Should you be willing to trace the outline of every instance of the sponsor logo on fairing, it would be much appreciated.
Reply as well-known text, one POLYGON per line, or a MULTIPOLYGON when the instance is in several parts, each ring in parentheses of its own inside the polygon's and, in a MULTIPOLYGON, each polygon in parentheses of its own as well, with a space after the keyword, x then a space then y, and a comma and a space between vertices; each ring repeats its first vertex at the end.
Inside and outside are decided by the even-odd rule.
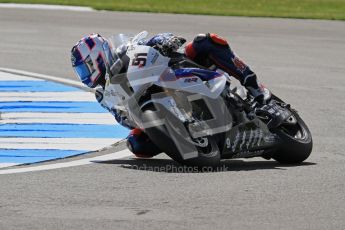
POLYGON ((239 149, 242 150, 242 146, 245 144, 246 138, 246 131, 243 132, 242 141, 240 145, 239 149))
POLYGON ((154 64, 158 58, 159 56, 158 52, 157 54, 156 52, 155 54, 151 61, 151 64, 154 64))
POLYGON ((235 152, 235 150, 239 142, 240 138, 240 134, 239 132, 236 134, 235 141, 233 142, 232 151, 235 152))
POLYGON ((192 83, 192 82, 196 83, 198 80, 198 78, 188 78, 183 81, 186 83, 192 83))
POLYGON ((249 149, 249 147, 254 136, 254 134, 253 130, 250 130, 250 134, 249 139, 246 144, 247 149, 249 149))
POLYGON ((276 134, 271 134, 266 136, 262 139, 267 143, 273 143, 277 141, 278 137, 276 134))
POLYGON ((264 150, 260 150, 252 151, 245 150, 245 151, 240 152, 232 156, 232 158, 245 158, 259 156, 264 152, 264 150))
POLYGON ((239 151, 244 150, 248 150, 256 146, 260 146, 263 140, 266 143, 272 143, 276 140, 276 136, 272 134, 264 137, 264 132, 260 129, 256 128, 258 129, 253 129, 241 131, 238 131, 235 137, 235 139, 232 144, 231 142, 231 138, 230 137, 226 138, 225 144, 227 149, 231 149, 232 152, 239 151))

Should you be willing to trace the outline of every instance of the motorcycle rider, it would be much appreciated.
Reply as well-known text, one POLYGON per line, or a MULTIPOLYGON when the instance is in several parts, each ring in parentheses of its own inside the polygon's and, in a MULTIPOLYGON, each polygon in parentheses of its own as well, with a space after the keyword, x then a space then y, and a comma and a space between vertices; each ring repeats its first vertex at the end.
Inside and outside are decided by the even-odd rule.
MULTIPOLYGON (((132 130, 127 138, 127 145, 132 152, 138 157, 152 157, 161 152, 149 139, 142 130, 135 127, 128 119, 125 112, 113 107, 109 107, 104 101, 104 97, 103 93, 106 86, 106 78, 113 75, 126 72, 128 67, 128 58, 126 54, 127 47, 122 46, 114 52, 108 40, 98 34, 91 34, 82 38, 71 50, 71 58, 72 66, 76 74, 83 83, 90 88, 101 87, 96 90, 96 100, 113 115, 118 123, 132 130)), ((238 57, 234 53, 225 39, 213 33, 198 34, 194 39, 185 46, 184 55, 198 64, 208 68, 217 67, 238 79, 241 83, 259 103, 264 104, 269 98, 269 91, 261 86, 258 82, 256 74, 238 57)), ((171 33, 162 33, 155 36, 148 40, 140 41, 139 44, 153 47, 160 51, 163 55, 168 56, 179 49, 186 41, 183 37, 176 36, 171 33)))

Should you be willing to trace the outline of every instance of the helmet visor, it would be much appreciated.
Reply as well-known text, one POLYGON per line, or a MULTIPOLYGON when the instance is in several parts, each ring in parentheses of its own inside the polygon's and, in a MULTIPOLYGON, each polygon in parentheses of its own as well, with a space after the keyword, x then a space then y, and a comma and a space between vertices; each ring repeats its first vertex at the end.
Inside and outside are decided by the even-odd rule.
POLYGON ((90 84, 92 84, 91 79, 91 74, 90 70, 87 65, 88 64, 82 63, 74 67, 73 68, 75 72, 81 81, 86 85, 90 87, 90 84))

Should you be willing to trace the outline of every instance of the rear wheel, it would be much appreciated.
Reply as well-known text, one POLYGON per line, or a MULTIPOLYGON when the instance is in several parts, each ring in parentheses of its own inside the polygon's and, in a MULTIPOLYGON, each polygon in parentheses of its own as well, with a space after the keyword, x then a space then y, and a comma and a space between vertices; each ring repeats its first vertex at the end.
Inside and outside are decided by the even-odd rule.
POLYGON ((307 159, 311 153, 312 149, 312 137, 310 132, 307 126, 297 113, 298 112, 292 111, 293 115, 289 118, 287 122, 279 126, 274 132, 281 138, 282 142, 281 146, 275 154, 274 153, 273 159, 274 159, 281 163, 290 164, 295 164, 300 163, 307 159))

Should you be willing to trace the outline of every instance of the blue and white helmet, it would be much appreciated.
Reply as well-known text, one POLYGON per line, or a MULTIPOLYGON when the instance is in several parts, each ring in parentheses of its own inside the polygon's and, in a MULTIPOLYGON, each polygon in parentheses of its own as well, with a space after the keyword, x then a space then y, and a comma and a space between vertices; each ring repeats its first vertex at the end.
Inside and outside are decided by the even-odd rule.
POLYGON ((71 58, 72 66, 77 76, 78 76, 82 83, 91 88, 93 88, 99 85, 105 86, 105 77, 107 70, 113 65, 114 61, 114 57, 112 54, 110 45, 107 40, 98 34, 91 34, 84 37, 72 48, 71 53, 71 58))

